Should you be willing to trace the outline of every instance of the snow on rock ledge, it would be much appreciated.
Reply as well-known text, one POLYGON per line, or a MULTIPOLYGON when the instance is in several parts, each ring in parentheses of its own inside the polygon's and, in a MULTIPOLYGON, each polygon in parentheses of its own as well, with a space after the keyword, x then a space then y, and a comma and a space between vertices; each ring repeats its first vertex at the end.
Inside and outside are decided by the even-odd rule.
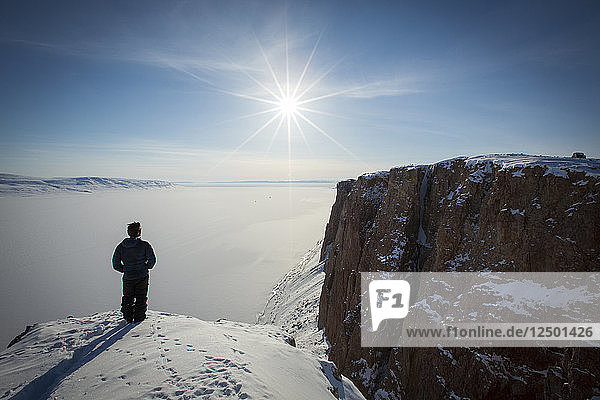
POLYGON ((205 322, 192 317, 149 311, 147 320, 140 324, 125 324, 116 310, 81 318, 72 318, 37 324, 17 343, 0 354, 0 399, 38 399, 45 398, 68 399, 153 399, 232 398, 247 399, 256 398, 279 399, 333 399, 336 391, 340 398, 347 398, 329 381, 336 380, 329 363, 321 361, 309 354, 288 344, 289 337, 280 329, 270 325, 256 325, 227 321, 205 322))
MULTIPOLYGON (((587 176, 600 177, 600 160, 596 159, 584 159, 568 157, 561 157, 539 156, 520 154, 493 154, 477 156, 457 158, 465 161, 466 165, 471 168, 475 168, 482 165, 491 164, 498 166, 500 170, 520 170, 524 168, 542 167, 546 171, 544 175, 550 174, 568 179, 568 172, 582 172, 587 176)), ((454 160, 442 161, 442 163, 452 162, 454 160)))
POLYGON ((293 338, 295 346, 318 358, 329 381, 334 389, 335 396, 341 399, 349 399, 363 400, 364 397, 352 382, 346 377, 341 375, 333 362, 325 360, 329 345, 325 339, 322 331, 317 328, 320 295, 325 275, 323 269, 324 261, 319 260, 322 241, 319 241, 310 251, 306 253, 300 262, 287 273, 275 286, 262 313, 257 318, 258 324, 273 324, 282 328, 284 332, 293 338))
POLYGON ((321 240, 315 247, 308 252, 298 264, 287 273, 273 289, 263 311, 257 318, 257 322, 261 324, 272 324, 282 327, 286 333, 292 336, 297 347, 308 350, 319 357, 325 357, 328 347, 323 336, 323 332, 317 329, 317 323, 319 304, 319 299, 324 278, 323 262, 319 262, 319 255, 322 244, 321 240))

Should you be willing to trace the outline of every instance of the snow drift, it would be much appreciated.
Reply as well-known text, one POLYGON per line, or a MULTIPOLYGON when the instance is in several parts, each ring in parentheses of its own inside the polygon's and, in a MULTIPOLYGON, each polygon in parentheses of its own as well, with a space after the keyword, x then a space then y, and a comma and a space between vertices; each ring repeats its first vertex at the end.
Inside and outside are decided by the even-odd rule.
POLYGON ((81 318, 72 318, 37 324, 18 342, 0 354, 0 399, 129 399, 133 398, 148 399, 236 398, 243 399, 309 399, 346 398, 361 398, 344 396, 342 382, 331 364, 291 345, 291 339, 283 330, 272 325, 257 325, 220 320, 215 322, 202 321, 192 317, 150 311, 147 320, 140 324, 125 324, 116 310, 81 318))

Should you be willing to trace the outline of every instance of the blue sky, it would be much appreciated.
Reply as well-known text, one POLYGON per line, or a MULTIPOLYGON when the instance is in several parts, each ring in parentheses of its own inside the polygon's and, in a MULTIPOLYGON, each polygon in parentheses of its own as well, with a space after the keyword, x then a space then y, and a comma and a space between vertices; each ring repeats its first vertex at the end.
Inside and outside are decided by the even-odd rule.
POLYGON ((35 176, 71 176, 92 175, 183 180, 290 179, 338 179, 404 164, 432 162, 460 155, 507 152, 560 155, 582 150, 590 157, 600 157, 600 6, 595 2, 428 2, 320 1, 316 2, 234 1, 35 2, 7 0, 0 3, 0 171, 35 176), (259 130, 276 112, 243 117, 279 106, 268 102, 280 95, 273 73, 285 93, 289 74, 291 93, 302 76, 297 95, 309 89, 299 101, 320 98, 303 105, 312 109, 296 116, 300 130, 291 118, 289 136, 285 116, 278 132, 279 116, 263 130, 259 130))

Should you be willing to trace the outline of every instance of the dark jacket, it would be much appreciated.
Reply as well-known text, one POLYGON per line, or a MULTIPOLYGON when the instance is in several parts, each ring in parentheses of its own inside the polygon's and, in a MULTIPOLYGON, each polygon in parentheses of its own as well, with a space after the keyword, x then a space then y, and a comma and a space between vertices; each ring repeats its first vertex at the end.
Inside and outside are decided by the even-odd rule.
POLYGON ((124 273, 123 279, 128 280, 140 279, 148 276, 148 270, 153 268, 156 262, 156 258, 153 249, 149 243, 139 238, 125 238, 116 248, 112 260, 113 268, 117 271, 124 273))

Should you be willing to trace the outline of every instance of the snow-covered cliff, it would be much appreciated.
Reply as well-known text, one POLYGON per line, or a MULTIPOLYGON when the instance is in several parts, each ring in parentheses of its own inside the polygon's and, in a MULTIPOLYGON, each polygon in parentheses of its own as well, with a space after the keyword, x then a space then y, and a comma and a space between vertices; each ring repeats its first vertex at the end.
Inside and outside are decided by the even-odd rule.
POLYGON ((600 271, 600 160, 533 156, 517 154, 454 158, 431 165, 401 167, 339 183, 337 196, 326 231, 322 250, 325 278, 320 300, 319 324, 331 346, 329 356, 343 374, 351 378, 368 398, 472 398, 586 398, 600 394, 600 368, 597 363, 598 349, 466 349, 362 348, 360 344, 360 272, 367 271, 600 271))

